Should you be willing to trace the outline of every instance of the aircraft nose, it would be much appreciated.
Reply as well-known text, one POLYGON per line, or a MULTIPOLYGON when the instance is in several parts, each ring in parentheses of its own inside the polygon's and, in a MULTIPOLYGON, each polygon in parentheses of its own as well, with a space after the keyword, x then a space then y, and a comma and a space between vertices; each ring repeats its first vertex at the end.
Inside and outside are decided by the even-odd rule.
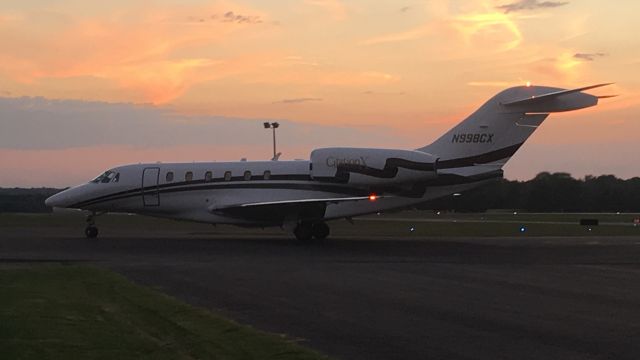
POLYGON ((49 207, 64 207, 64 203, 65 203, 64 199, 66 196, 62 193, 65 191, 63 191, 48 197, 45 201, 45 205, 49 207))
POLYGON ((76 186, 78 187, 68 188, 55 194, 51 196, 45 200, 45 205, 51 207, 65 208, 71 206, 77 199, 79 190, 83 186, 76 186))

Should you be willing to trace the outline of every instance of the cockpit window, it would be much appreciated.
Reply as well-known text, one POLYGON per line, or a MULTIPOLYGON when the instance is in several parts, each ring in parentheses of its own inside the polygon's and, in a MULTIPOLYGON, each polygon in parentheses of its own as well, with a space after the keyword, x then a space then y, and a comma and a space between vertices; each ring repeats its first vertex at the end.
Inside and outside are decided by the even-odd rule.
POLYGON ((118 182, 119 180, 119 173, 109 170, 102 174, 97 177, 90 182, 94 183, 101 183, 118 182))

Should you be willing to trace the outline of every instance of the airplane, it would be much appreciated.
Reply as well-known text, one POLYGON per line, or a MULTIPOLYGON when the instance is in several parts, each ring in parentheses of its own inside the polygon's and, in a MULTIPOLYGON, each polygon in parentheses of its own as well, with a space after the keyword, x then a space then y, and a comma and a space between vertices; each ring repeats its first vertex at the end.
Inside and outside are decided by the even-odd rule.
POLYGON ((528 83, 501 91, 464 120, 429 145, 414 150, 397 149, 338 147, 320 148, 312 151, 309 160, 178 163, 152 163, 119 166, 108 170, 89 182, 67 189, 46 199, 45 204, 50 207, 71 208, 89 211, 85 232, 86 238, 95 238, 98 234, 95 217, 106 212, 121 212, 214 224, 231 224, 247 227, 279 226, 292 232, 300 242, 326 238, 330 232, 328 220, 354 217, 394 209, 408 208, 433 199, 461 192, 503 177, 503 167, 507 162, 551 113, 576 110, 597 105, 598 99, 611 96, 595 96, 582 92, 610 84, 600 84, 573 89, 533 86, 528 83))

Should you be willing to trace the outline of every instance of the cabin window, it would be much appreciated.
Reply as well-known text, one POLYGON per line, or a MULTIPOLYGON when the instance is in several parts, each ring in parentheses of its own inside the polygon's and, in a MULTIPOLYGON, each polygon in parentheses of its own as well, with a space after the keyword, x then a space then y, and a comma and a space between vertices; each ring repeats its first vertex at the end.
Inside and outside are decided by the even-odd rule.
POLYGON ((271 172, 269 170, 265 170, 267 171, 264 171, 263 178, 265 180, 269 180, 271 176, 271 172))
POLYGON ((119 180, 120 174, 118 173, 116 173, 114 178, 113 178, 112 182, 116 183, 120 181, 119 180))
POLYGON ((173 181, 174 177, 174 173, 171 171, 170 171, 166 173, 166 182, 168 183, 173 181))
POLYGON ((185 181, 188 182, 192 181, 193 179, 193 172, 191 171, 189 171, 185 173, 185 181))
POLYGON ((226 181, 230 181, 232 179, 232 175, 231 171, 226 171, 224 174, 224 180, 226 181))
POLYGON ((251 180, 251 172, 249 171, 245 171, 244 174, 244 180, 247 181, 251 180))
POLYGON ((213 178, 213 176, 212 171, 206 171, 205 174, 204 178, 205 182, 211 182, 213 178))

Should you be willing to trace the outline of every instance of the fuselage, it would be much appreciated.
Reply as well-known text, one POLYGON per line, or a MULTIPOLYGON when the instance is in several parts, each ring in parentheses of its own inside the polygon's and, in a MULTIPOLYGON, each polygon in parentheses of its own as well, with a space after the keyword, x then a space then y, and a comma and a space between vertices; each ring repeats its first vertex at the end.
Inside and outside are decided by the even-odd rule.
MULTIPOLYGON (((372 193, 371 188, 315 179, 311 175, 310 161, 288 161, 195 162, 191 163, 157 163, 126 165, 111 169, 92 181, 66 190, 49 198, 46 204, 50 206, 82 209, 97 212, 122 212, 210 223, 222 223, 259 226, 282 225, 281 218, 275 217, 273 223, 268 219, 256 219, 219 214, 216 209, 231 205, 246 203, 349 197, 360 196, 366 197, 372 193)), ((374 201, 368 200, 327 204, 324 220, 355 216, 413 205, 476 185, 486 179, 475 180, 448 186, 426 184, 424 192, 407 196, 381 192, 375 193, 380 196, 374 201)))

